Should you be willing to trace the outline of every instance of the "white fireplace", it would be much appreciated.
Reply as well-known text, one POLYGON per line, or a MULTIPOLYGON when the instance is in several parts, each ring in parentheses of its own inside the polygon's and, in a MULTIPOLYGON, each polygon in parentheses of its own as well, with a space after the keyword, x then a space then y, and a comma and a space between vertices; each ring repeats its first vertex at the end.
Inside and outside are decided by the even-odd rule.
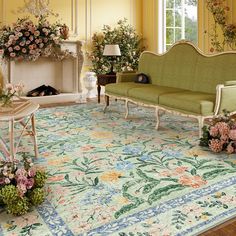
POLYGON ((24 89, 25 93, 40 86, 44 84, 49 85, 55 88, 61 92, 61 94, 57 95, 37 97, 29 97, 29 98, 40 104, 58 103, 65 102, 75 102, 81 99, 82 86, 81 83, 81 73, 84 57, 81 48, 83 44, 79 41, 64 41, 62 44, 62 49, 67 49, 71 52, 75 53, 76 57, 70 57, 59 61, 52 58, 42 57, 35 61, 28 61, 18 62, 12 61, 7 64, 3 69, 4 75, 4 83, 9 82, 15 84, 21 82, 25 85, 24 89))

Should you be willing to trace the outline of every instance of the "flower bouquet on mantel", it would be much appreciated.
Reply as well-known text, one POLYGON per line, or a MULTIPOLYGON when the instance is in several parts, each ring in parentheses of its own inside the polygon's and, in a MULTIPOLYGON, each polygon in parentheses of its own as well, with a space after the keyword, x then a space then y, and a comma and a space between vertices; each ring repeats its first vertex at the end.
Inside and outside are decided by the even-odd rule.
POLYGON ((212 151, 218 153, 222 151, 226 151, 229 154, 236 153, 236 120, 231 117, 230 117, 228 112, 224 111, 224 115, 220 116, 221 117, 214 118, 211 120, 209 125, 203 127, 203 135, 201 139, 200 140, 200 145, 209 147, 212 151))
POLYGON ((32 206, 36 206, 40 204, 44 201, 45 197, 45 192, 44 187, 46 179, 46 173, 41 170, 36 170, 30 158, 25 158, 21 167, 20 162, 16 161, 10 162, 4 161, 0 162, 0 205, 6 208, 7 212, 14 215, 22 215, 28 212, 32 206))

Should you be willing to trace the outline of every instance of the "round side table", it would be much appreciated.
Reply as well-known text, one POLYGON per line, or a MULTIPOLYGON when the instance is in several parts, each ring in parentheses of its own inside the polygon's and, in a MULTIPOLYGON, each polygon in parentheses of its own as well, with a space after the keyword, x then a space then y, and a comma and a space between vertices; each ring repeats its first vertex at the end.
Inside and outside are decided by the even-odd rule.
POLYGON ((2 147, 2 150, 6 158, 10 159, 11 161, 15 159, 17 151, 17 149, 20 143, 22 137, 25 131, 31 136, 33 140, 34 146, 35 157, 37 158, 38 154, 37 139, 36 135, 35 118, 34 113, 39 109, 39 105, 31 102, 29 102, 29 103, 25 108, 18 112, 10 114, 11 113, 1 114, 0 117, 0 122, 4 121, 9 123, 9 136, 10 146, 8 149, 4 141, 4 137, 2 137, 2 132, 0 132, 0 147, 2 147), (15 141, 15 135, 14 124, 17 123, 17 122, 21 124, 20 136, 15 141), (31 127, 29 127, 29 124, 31 124, 31 127))

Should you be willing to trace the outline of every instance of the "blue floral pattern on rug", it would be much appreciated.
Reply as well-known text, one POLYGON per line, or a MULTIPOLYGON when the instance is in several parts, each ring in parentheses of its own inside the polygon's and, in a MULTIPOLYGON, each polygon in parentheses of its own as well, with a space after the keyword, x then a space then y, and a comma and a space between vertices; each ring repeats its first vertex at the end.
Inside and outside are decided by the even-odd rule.
MULTIPOLYGON (((162 114, 160 130, 155 130, 155 112, 151 109, 132 106, 129 119, 124 119, 124 107, 123 103, 113 101, 106 113, 102 112, 102 106, 98 104, 84 104, 62 107, 40 109, 36 115, 39 150, 40 156, 35 162, 37 166, 46 170, 48 174, 47 193, 47 199, 42 205, 22 217, 14 217, 7 214, 0 207, 0 235, 87 235, 149 236, 162 235, 195 235, 231 218, 236 216, 236 155, 214 154, 198 146, 198 126, 195 120, 166 114, 162 114)), ((18 159, 23 155, 33 155, 32 145, 30 137, 24 136, 19 150, 18 159)), ((1 132, 7 136, 7 123, 0 123, 1 132)))

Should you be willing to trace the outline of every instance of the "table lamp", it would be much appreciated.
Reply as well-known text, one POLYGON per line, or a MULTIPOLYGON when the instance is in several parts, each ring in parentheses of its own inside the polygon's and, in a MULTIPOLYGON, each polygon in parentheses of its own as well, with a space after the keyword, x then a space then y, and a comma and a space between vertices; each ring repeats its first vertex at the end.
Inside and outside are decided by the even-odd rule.
POLYGON ((111 68, 109 73, 106 74, 115 74, 115 72, 113 70, 115 59, 116 56, 121 56, 121 54, 120 49, 118 44, 108 44, 104 46, 103 56, 107 56, 112 58, 110 60, 111 68))

